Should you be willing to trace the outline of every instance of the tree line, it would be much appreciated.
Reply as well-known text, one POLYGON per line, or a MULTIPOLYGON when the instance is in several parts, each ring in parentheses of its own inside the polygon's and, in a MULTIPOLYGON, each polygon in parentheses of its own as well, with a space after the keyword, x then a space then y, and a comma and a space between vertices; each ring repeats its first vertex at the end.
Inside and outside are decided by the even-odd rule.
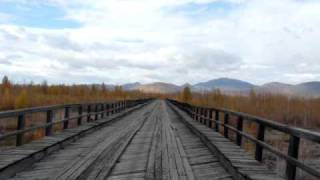
POLYGON ((126 99, 136 99, 145 97, 149 97, 151 95, 136 91, 126 91, 120 86, 116 86, 112 88, 108 88, 104 83, 97 85, 50 85, 45 81, 40 84, 28 83, 30 84, 15 84, 6 76, 2 77, 2 82, 0 86, 0 110, 9 110, 22 108, 60 104, 74 103, 99 102, 115 100, 126 99))
POLYGON ((224 93, 218 89, 207 92, 200 93, 192 92, 188 86, 179 94, 170 95, 171 97, 179 100, 185 102, 201 106, 215 107, 220 108, 224 108, 236 111, 250 114, 287 124, 299 127, 310 128, 320 128, 320 98, 311 98, 292 96, 285 95, 281 94, 263 93, 258 93, 253 90, 248 94, 236 94, 232 95, 224 93))

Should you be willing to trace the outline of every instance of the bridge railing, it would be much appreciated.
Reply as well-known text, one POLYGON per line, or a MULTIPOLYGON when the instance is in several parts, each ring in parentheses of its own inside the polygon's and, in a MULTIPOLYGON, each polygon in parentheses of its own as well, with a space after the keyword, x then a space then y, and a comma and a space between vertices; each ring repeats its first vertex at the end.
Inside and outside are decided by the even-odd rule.
POLYGON ((9 138, 15 137, 15 146, 21 146, 24 142, 24 135, 29 132, 33 132, 43 128, 45 132, 45 136, 49 136, 54 133, 53 126, 57 124, 61 124, 63 130, 69 128, 69 121, 76 121, 77 126, 82 125, 84 121, 88 122, 97 120, 113 114, 118 113, 126 109, 146 102, 151 99, 139 99, 137 100, 127 100, 111 102, 91 103, 75 104, 59 105, 40 107, 29 108, 9 111, 0 112, 0 121, 6 118, 6 119, 10 118, 10 121, 16 121, 16 129, 0 135, 0 142, 8 139, 9 138), (29 127, 26 127, 26 116, 36 113, 46 113, 46 119, 45 123, 29 127), (54 120, 54 112, 59 111, 65 112, 63 118, 58 120, 54 120), (71 110, 76 111, 77 116, 70 116, 71 110), (83 112, 85 108, 87 112, 83 112))
POLYGON ((236 133, 236 141, 237 145, 241 146, 243 137, 254 143, 256 147, 255 150, 255 160, 262 161, 263 150, 265 149, 283 159, 286 160, 287 165, 286 168, 286 176, 288 180, 292 180, 296 179, 296 171, 297 167, 306 172, 312 175, 317 178, 320 178, 320 171, 313 168, 303 163, 299 158, 299 151, 300 139, 304 139, 316 143, 320 144, 320 133, 319 133, 304 129, 291 127, 287 125, 279 123, 266 119, 243 113, 233 111, 225 109, 194 106, 187 103, 184 103, 173 100, 168 100, 174 104, 187 113, 195 120, 200 122, 210 127, 215 129, 215 131, 219 132, 220 127, 223 128, 223 134, 226 138, 230 138, 229 135, 229 130, 236 133), (266 128, 279 131, 286 134, 290 136, 288 149, 288 153, 286 154, 278 150, 265 142, 265 136, 266 128), (244 126, 244 121, 252 122, 257 124, 257 132, 255 137, 248 133, 244 132, 243 128, 244 126), (229 121, 232 116, 236 118, 236 125, 233 127, 229 121), (220 114, 224 115, 222 121, 220 114))

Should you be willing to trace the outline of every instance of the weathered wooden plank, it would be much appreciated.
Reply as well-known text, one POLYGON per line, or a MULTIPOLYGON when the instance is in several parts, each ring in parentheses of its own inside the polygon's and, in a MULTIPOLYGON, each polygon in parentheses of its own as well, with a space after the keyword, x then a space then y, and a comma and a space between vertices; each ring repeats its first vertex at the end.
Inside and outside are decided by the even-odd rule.
MULTIPOLYGON (((276 175, 273 171, 269 170, 263 165, 259 163, 254 166, 248 166, 248 161, 249 163, 258 162, 254 158, 243 151, 236 144, 232 143, 228 139, 224 138, 221 134, 213 132, 211 129, 189 118, 186 114, 175 107, 173 107, 176 112, 179 113, 182 118, 189 128, 201 138, 202 142, 206 143, 210 150, 216 154, 219 160, 223 165, 226 168, 231 172, 233 176, 237 179, 253 178, 254 179, 258 177, 264 179, 262 178, 268 179, 272 178, 277 179, 283 179, 276 175), (268 177, 264 175, 268 173, 268 177)), ((241 122, 240 120, 238 128, 241 129, 241 122)), ((238 143, 240 143, 240 139, 238 139, 238 143)))
POLYGON ((152 155, 150 154, 152 150, 152 144, 155 145, 155 142, 153 142, 153 138, 155 133, 156 124, 157 124, 155 116, 157 110, 154 110, 147 119, 143 127, 139 130, 126 149, 119 159, 118 163, 113 168, 108 179, 114 179, 120 175, 124 175, 125 174, 127 178, 134 178, 134 174, 141 173, 145 174, 145 177, 147 177, 146 171, 148 171, 148 167, 150 168, 148 173, 151 179, 153 179, 154 173, 149 171, 153 170, 152 159, 152 155), (137 155, 142 158, 137 159, 129 158, 128 157, 136 156, 137 155))
POLYGON ((188 163, 191 168, 196 179, 220 179, 229 178, 232 176, 224 170, 215 157, 201 141, 199 137, 198 137, 189 130, 184 123, 183 123, 177 118, 179 118, 171 109, 171 115, 173 123, 177 129, 176 133, 180 140, 184 149, 186 158, 188 159, 188 163), (207 164, 211 163, 216 163, 217 167, 213 167, 213 166, 208 168, 207 164), (218 166, 221 171, 217 171, 218 166), (197 144, 197 146, 193 146, 192 144, 197 144), (207 171, 209 173, 203 173, 207 171))
MULTIPOLYGON (((55 150, 59 149, 60 147, 64 147, 66 142, 71 143, 71 145, 75 137, 82 136, 91 132, 98 132, 102 127, 106 127, 106 125, 111 125, 110 127, 112 130, 112 123, 117 121, 126 114, 130 115, 130 113, 144 106, 142 104, 141 106, 132 108, 128 110, 123 113, 111 116, 103 120, 90 124, 78 127, 74 129, 68 129, 62 133, 58 134, 35 141, 13 149, 15 151, 3 151, 1 152, 10 155, 19 154, 18 151, 25 151, 27 158, 21 158, 14 162, 8 161, 5 165, 1 165, 0 178, 3 179, 8 177, 18 172, 27 174, 30 173, 32 174, 32 171, 22 171, 20 170, 33 168, 37 171, 41 169, 44 171, 51 169, 50 171, 55 172, 57 165, 60 169, 64 167, 60 165, 66 165, 70 159, 66 158, 52 158, 58 163, 47 162, 43 162, 42 166, 32 166, 33 163, 44 157, 48 155, 55 150), (61 161, 64 160, 62 164, 57 161, 61 161), (7 169, 1 169, 5 167, 7 169), (7 170, 9 166, 9 171, 7 170), (47 168, 43 168, 46 166, 47 168)), ((74 153, 78 151, 78 149, 86 149, 80 146, 72 152, 74 153)), ((97 140, 95 136, 91 140, 87 142, 94 142, 97 140)), ((102 141, 107 136, 101 136, 102 141)), ((6 160, 1 159, 0 162, 4 162, 6 160)), ((125 121, 131 122, 129 118, 125 121)), ((51 175, 46 172, 48 177, 51 175)), ((5 159, 10 160, 10 157, 5 159)), ((49 157, 44 159, 51 159, 49 157)), ((144 109, 139 111, 145 111, 144 109)), ((122 125, 118 127, 124 127, 122 125)), ((91 148, 95 146, 91 146, 91 148)), ((67 153, 70 154, 70 152, 67 153)), ((78 157, 81 158, 81 156, 78 157)))
MULTIPOLYGON (((152 142, 149 154, 148 155, 148 161, 145 174, 145 179, 160 179, 160 177, 157 177, 159 173, 158 167, 159 162, 159 158, 157 158, 157 151, 159 147, 161 140, 161 128, 162 124, 158 117, 155 117, 155 121, 154 124, 155 124, 152 142)), ((160 163, 161 165, 161 160, 160 163)), ((161 175, 161 170, 160 173, 161 175)))

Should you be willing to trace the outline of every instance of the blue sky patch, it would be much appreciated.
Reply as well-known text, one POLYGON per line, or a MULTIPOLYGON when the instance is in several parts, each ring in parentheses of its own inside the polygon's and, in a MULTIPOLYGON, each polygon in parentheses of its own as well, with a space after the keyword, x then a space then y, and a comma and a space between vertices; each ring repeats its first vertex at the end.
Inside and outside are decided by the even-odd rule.
POLYGON ((61 9, 57 7, 51 5, 43 4, 23 5, 15 3, 0 3, 0 12, 7 14, 11 16, 10 23, 18 25, 33 27, 46 28, 51 29, 74 28, 81 26, 79 23, 71 20, 65 19, 65 12, 61 9))
POLYGON ((185 4, 181 6, 177 6, 166 10, 170 13, 178 13, 193 19, 197 20, 197 21, 209 18, 212 18, 217 17, 215 18, 223 17, 227 15, 231 12, 237 8, 238 8, 242 5, 240 4, 233 3, 222 1, 215 1, 217 2, 203 3, 191 3, 185 4))

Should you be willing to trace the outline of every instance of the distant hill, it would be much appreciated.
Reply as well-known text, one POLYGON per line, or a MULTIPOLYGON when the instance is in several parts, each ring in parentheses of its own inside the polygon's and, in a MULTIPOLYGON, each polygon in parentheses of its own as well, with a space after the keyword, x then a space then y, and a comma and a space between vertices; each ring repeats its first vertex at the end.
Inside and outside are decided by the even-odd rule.
POLYGON ((216 79, 205 82, 200 83, 196 84, 193 86, 193 90, 198 91, 210 91, 215 89, 219 89, 223 91, 248 91, 254 88, 256 86, 252 84, 247 82, 235 79, 225 78, 218 78, 220 79, 216 79))
MULTIPOLYGON (((147 84, 142 84, 138 82, 126 84, 122 85, 124 90, 139 90, 143 92, 152 93, 172 93, 181 91, 184 87, 188 86, 191 87, 192 91, 197 92, 211 91, 215 89, 219 89, 223 92, 229 94, 241 93, 242 94, 247 94, 253 89, 258 93, 284 94, 292 96, 315 97, 320 97, 320 81, 307 82, 295 85, 288 84, 277 82, 273 82, 264 84, 260 86, 244 81, 239 80, 235 79, 225 78, 218 78, 220 79, 215 79, 205 82, 198 83, 193 85, 186 83, 180 86, 175 84, 159 82, 147 84)), ((114 85, 106 85, 106 87, 110 89, 114 88, 114 85)))
POLYGON ((272 83, 268 83, 261 86, 258 86, 254 89, 258 92, 263 93, 280 94, 294 95, 295 94, 294 89, 295 88, 294 85, 287 84, 283 83, 275 82, 270 82, 272 83))
POLYGON ((288 84, 276 82, 271 82, 273 83, 268 83, 263 85, 256 88, 255 89, 258 93, 262 93, 281 94, 294 96, 309 97, 320 97, 320 82, 308 82, 295 85, 288 84))
POLYGON ((173 84, 167 83, 158 82, 156 83, 146 84, 138 86, 136 89, 142 91, 142 92, 151 93, 172 93, 181 91, 182 87, 173 84))
POLYGON ((295 94, 299 94, 300 95, 305 96, 320 97, 320 82, 318 81, 312 81, 314 82, 309 82, 303 83, 296 85, 295 84, 295 88, 294 90, 295 94))
POLYGON ((122 85, 122 88, 125 90, 136 90, 139 86, 143 85, 141 83, 137 82, 133 83, 130 83, 122 85))

